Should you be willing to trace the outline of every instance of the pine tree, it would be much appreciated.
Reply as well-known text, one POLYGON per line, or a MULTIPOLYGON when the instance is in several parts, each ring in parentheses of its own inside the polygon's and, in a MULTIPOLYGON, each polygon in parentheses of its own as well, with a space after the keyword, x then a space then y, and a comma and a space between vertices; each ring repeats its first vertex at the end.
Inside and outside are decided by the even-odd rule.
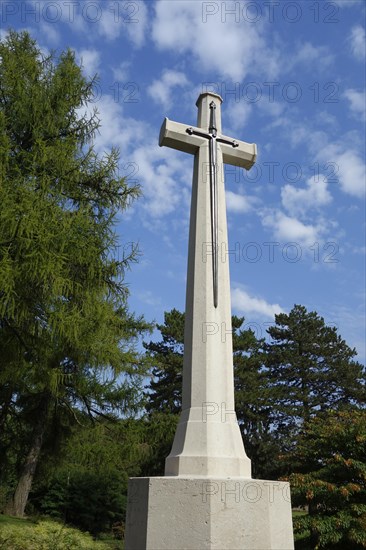
POLYGON ((266 365, 268 370, 267 376, 271 387, 269 404, 272 408, 274 426, 285 447, 291 447, 296 441, 296 436, 301 426, 319 412, 330 410, 339 410, 354 405, 365 403, 365 371, 363 366, 355 360, 356 350, 350 348, 337 332, 337 328, 326 325, 323 318, 315 312, 308 312, 304 306, 295 305, 289 314, 282 313, 275 316, 276 324, 268 329, 271 340, 265 346, 266 365))
POLYGON ((102 414, 108 415, 122 408, 135 389, 120 381, 121 373, 134 374, 138 368, 138 358, 132 346, 135 336, 147 327, 146 323, 129 313, 124 273, 134 259, 134 255, 117 259, 117 237, 114 226, 118 212, 123 211, 139 193, 139 189, 118 176, 119 152, 114 150, 100 159, 90 143, 99 125, 97 113, 87 114, 88 102, 92 96, 94 81, 84 77, 72 51, 66 50, 57 59, 54 54, 45 57, 28 34, 11 32, 0 44, 0 361, 0 420, 6 427, 17 415, 27 428, 26 450, 20 460, 16 490, 6 510, 15 515, 23 515, 45 435, 63 414, 75 420, 75 407, 83 409, 92 417, 102 414))
POLYGON ((182 389, 183 354, 184 348, 184 314, 175 309, 164 313, 164 324, 157 324, 156 327, 160 332, 163 340, 159 342, 154 342, 144 343, 144 347, 147 351, 147 357, 151 364, 151 380, 146 394, 147 400, 146 408, 148 412, 161 412, 177 414, 181 411, 182 389))
POLYGON ((269 405, 270 399, 267 374, 263 366, 264 358, 263 353, 264 339, 258 340, 252 330, 242 329, 244 318, 233 316, 232 321, 233 333, 235 406, 239 424, 243 438, 245 449, 252 462, 252 473, 255 478, 261 478, 270 479, 276 476, 276 457, 281 451, 272 429, 272 412, 269 405))

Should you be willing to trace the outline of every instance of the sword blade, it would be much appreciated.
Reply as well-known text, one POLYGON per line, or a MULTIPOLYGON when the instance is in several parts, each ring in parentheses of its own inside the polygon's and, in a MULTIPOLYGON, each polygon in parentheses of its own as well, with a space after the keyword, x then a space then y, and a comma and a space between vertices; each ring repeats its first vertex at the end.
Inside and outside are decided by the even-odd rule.
POLYGON ((217 146, 215 138, 211 136, 209 141, 210 155, 210 182, 211 204, 211 228, 212 250, 213 283, 213 289, 214 307, 216 308, 218 304, 218 207, 217 184, 216 172, 217 158, 217 146))

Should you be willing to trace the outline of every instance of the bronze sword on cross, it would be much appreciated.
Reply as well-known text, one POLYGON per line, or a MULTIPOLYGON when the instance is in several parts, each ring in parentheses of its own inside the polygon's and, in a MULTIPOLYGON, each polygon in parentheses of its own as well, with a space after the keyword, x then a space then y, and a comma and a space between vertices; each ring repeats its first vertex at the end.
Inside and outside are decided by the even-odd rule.
MULTIPOLYGON (((219 144, 223 162, 241 167, 249 170, 256 161, 256 145, 233 139, 221 134, 221 120, 216 121, 216 104, 213 99, 209 105, 209 119, 199 121, 199 127, 188 127, 182 124, 165 119, 161 128, 159 142, 160 146, 166 146, 196 155, 200 155, 202 148, 208 141, 209 149, 208 161, 202 161, 209 168, 210 190, 210 204, 212 260, 213 298, 214 308, 218 307, 218 257, 219 247, 218 240, 220 223, 218 213, 219 208, 218 201, 218 184, 217 180, 218 170, 218 144, 219 144)), ((222 98, 214 94, 201 94, 213 97, 221 104, 222 98)), ((205 184, 201 180, 198 184, 205 184)))

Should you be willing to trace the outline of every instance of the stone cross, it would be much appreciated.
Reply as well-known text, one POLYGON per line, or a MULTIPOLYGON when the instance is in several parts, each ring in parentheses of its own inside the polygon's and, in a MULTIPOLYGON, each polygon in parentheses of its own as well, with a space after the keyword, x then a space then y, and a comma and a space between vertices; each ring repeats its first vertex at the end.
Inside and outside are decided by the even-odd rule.
POLYGON ((166 461, 165 476, 251 477, 250 459, 246 456, 234 408, 234 394, 230 289, 228 258, 228 247, 223 162, 249 170, 256 160, 256 145, 226 137, 221 133, 221 96, 211 93, 202 93, 197 100, 198 114, 197 128, 165 119, 160 132, 159 146, 166 146, 194 155, 194 162, 189 240, 185 327, 182 412, 171 452, 166 461))
POLYGON ((221 96, 205 92, 198 97, 198 122, 196 128, 164 119, 160 135, 160 146, 165 145, 194 155, 194 163, 189 242, 186 306, 182 412, 170 455, 166 459, 165 476, 136 478, 129 479, 125 543, 125 550, 260 550, 294 550, 290 494, 288 482, 252 480, 250 460, 246 455, 234 408, 234 391, 228 251, 223 162, 250 169, 256 158, 256 145, 224 137, 221 132, 221 96))

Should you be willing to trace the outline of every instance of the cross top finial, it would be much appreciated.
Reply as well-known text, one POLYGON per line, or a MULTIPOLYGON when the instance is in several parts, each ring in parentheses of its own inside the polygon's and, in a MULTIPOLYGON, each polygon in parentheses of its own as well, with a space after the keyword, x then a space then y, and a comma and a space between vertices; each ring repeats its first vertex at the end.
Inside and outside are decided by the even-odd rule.
POLYGON ((220 95, 213 92, 202 92, 199 96, 196 102, 196 106, 198 107, 202 100, 205 98, 209 96, 214 99, 218 100, 220 105, 223 103, 223 99, 220 95))
POLYGON ((212 113, 214 110, 215 119, 215 123, 216 133, 220 134, 222 130, 221 127, 221 105, 223 101, 222 97, 220 95, 210 92, 205 92, 200 94, 197 100, 196 105, 198 107, 198 111, 197 126, 203 128, 207 132, 212 125, 211 123, 212 119, 212 113))

